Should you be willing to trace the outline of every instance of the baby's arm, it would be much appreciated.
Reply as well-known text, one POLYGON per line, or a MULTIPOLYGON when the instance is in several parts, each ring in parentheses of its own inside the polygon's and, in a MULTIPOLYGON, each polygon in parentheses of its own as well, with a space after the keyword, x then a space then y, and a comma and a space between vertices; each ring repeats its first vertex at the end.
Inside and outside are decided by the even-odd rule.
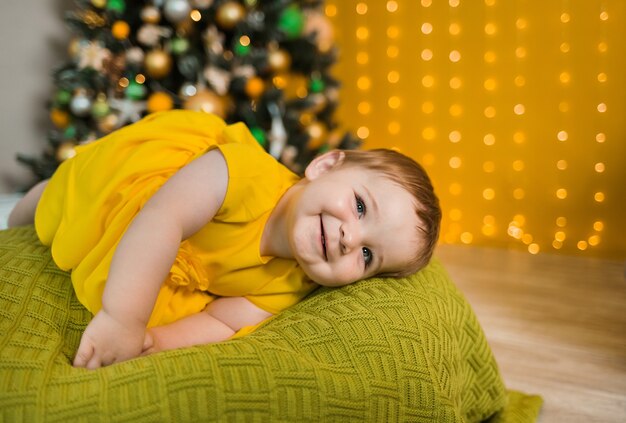
POLYGON ((237 331, 246 326, 255 325, 272 316, 272 314, 259 308, 243 297, 222 297, 210 303, 204 311, 182 319, 168 325, 152 328, 147 331, 143 355, 161 351, 223 341, 234 335, 237 331))
POLYGON ((43 192, 48 183, 48 179, 40 182, 30 189, 23 198, 21 198, 10 213, 8 218, 7 225, 10 228, 34 223, 34 218, 36 209, 43 192))
POLYGON ((142 352, 146 326, 151 314, 161 285, 166 278, 176 257, 181 241, 193 235, 215 216, 224 200, 228 181, 228 172, 225 161, 219 150, 212 150, 189 164, 177 172, 154 194, 137 215, 122 238, 114 254, 102 300, 102 308, 90 323, 83 334, 74 362, 77 367, 95 368, 136 357, 142 352))

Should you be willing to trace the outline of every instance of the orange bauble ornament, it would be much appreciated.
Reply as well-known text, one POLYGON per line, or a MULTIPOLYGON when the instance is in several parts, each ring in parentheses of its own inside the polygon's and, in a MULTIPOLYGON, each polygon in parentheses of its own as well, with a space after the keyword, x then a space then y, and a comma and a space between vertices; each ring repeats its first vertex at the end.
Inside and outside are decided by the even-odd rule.
POLYGON ((112 36, 118 40, 122 40, 127 39, 130 32, 130 27, 128 23, 124 21, 119 20, 114 22, 111 28, 112 36))
POLYGON ((261 96, 265 89, 265 84, 263 80, 258 77, 253 77, 248 79, 245 86, 245 91, 248 96, 252 99, 256 99, 261 96))
POLYGON ((148 112, 152 113, 169 110, 173 108, 173 100, 171 96, 163 92, 156 92, 151 94, 147 101, 146 107, 148 112))
POLYGON ((61 129, 65 129, 69 125, 70 119, 69 114, 62 110, 54 108, 50 113, 50 118, 53 123, 57 128, 61 129))

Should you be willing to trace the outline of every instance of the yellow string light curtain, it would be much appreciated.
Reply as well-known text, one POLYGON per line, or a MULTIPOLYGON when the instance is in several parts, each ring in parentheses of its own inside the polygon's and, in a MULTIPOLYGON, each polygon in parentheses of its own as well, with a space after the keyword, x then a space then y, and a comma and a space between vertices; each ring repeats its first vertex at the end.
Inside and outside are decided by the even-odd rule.
POLYGON ((396 0, 340 1, 326 2, 325 11, 334 24, 340 57, 335 73, 343 83, 339 119, 365 140, 364 148, 396 148, 421 162, 431 174, 444 208, 441 242, 520 248, 534 254, 541 252, 561 252, 610 257, 626 257, 626 234, 624 224, 626 173, 625 2, 618 0, 554 1, 508 0, 396 0))

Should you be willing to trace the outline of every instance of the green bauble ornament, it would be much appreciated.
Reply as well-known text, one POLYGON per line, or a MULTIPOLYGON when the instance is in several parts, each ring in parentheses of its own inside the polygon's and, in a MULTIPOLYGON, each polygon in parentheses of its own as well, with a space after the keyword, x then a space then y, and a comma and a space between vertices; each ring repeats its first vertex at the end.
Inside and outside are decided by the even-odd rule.
POLYGON ((146 87, 142 84, 137 83, 134 79, 129 84, 125 91, 125 96, 130 99, 135 100, 139 100, 143 98, 146 94, 146 87))
POLYGON ((319 93, 323 92, 325 88, 325 84, 323 80, 320 78, 314 78, 312 79, 311 79, 309 87, 311 92, 315 93, 319 93))
POLYGON ((283 11, 279 17, 278 28, 286 34, 288 38, 294 38, 298 37, 301 33, 304 25, 304 17, 299 7, 295 6, 291 6, 283 11))
POLYGON ((64 139, 75 139, 76 137, 77 131, 75 127, 76 126, 70 125, 64 130, 63 135, 64 139))
POLYGON ((108 0, 107 2, 106 9, 110 11, 116 12, 120 14, 124 12, 126 8, 126 4, 124 0, 108 0))
POLYGON ((190 44, 188 38, 177 37, 171 40, 171 51, 175 54, 181 54, 186 52, 189 48, 190 44))
POLYGON ((99 119, 104 117, 109 114, 110 108, 105 96, 102 98, 97 98, 92 107, 91 113, 94 118, 99 119))
POLYGON ((241 43, 237 42, 236 42, 234 46, 233 51, 237 56, 246 56, 250 51, 250 46, 248 45, 242 45, 241 43))
POLYGON ((72 98, 72 95, 70 91, 66 90, 59 90, 56 94, 55 96, 55 100, 58 105, 64 106, 69 104, 72 98))
POLYGON ((265 133, 262 128, 258 127, 251 127, 250 131, 259 144, 264 147, 266 146, 267 141, 265 133))

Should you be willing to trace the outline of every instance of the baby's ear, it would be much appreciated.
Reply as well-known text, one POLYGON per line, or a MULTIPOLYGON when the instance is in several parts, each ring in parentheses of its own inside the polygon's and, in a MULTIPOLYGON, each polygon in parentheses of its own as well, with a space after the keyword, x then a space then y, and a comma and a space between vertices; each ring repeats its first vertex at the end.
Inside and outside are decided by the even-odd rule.
POLYGON ((305 177, 309 180, 313 180, 330 170, 339 166, 343 163, 346 154, 340 150, 332 150, 317 157, 309 164, 305 170, 305 177))

